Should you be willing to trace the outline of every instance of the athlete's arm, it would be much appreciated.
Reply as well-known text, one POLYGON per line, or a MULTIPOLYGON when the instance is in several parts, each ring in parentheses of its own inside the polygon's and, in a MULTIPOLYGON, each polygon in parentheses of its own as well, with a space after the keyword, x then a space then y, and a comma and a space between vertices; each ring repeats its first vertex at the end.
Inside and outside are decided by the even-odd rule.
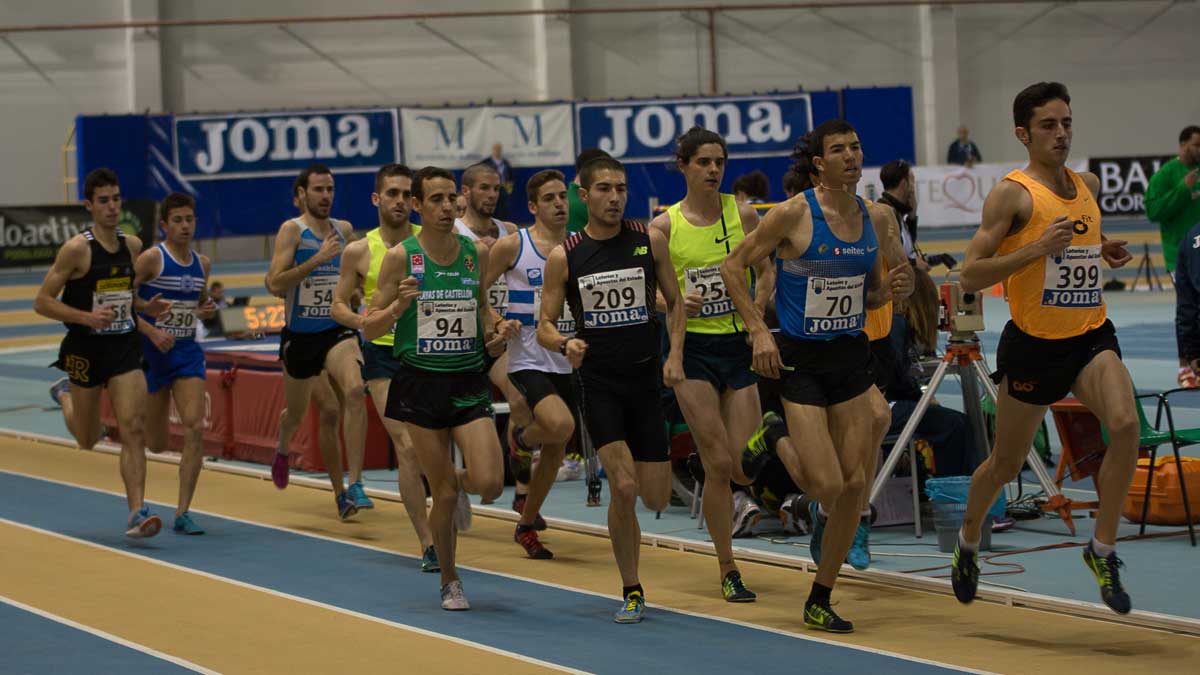
POLYGON ((984 204, 981 224, 969 243, 959 280, 963 292, 974 293, 998 283, 1025 266, 1045 256, 1062 250, 1070 244, 1073 234, 1073 222, 1064 216, 1051 223, 1040 238, 1006 255, 997 256, 996 252, 1015 225, 1023 226, 1027 221, 1032 208, 1030 199, 1024 187, 1012 181, 1005 180, 996 185, 989 194, 984 204))
MULTIPOLYGON (((1115 240, 1109 239, 1101 232, 1101 257, 1112 268, 1120 268, 1129 262, 1133 258, 1125 247, 1129 243, 1124 240, 1115 240)), ((1098 200, 1101 188, 1099 179, 1094 173, 1086 172, 1079 174, 1091 193, 1094 200, 1098 200)))
POLYGON ((197 315, 199 319, 204 320, 211 319, 216 313, 218 308, 209 296, 208 289, 208 284, 211 277, 211 261, 206 255, 198 254, 200 258, 202 269, 204 276, 204 282, 199 295, 197 315))
POLYGON ((388 250, 382 261, 376 289, 373 295, 361 328, 365 339, 372 341, 384 335, 395 326, 396 322, 403 313, 420 292, 416 278, 407 274, 407 254, 403 246, 397 246, 388 250))
MULTIPOLYGON (((753 265, 755 276, 755 292, 754 303, 760 314, 765 312, 774 294, 775 278, 775 269, 770 263, 769 258, 764 258, 753 265)), ((760 220, 757 209, 751 204, 739 204, 739 214, 745 234, 749 235, 758 227, 760 220)))
POLYGON ((769 334, 768 328, 750 296, 749 287, 746 277, 746 270, 769 261, 769 255, 785 240, 789 230, 799 222, 807 208, 803 200, 791 200, 774 207, 729 255, 719 268, 730 297, 750 334, 769 334))
POLYGON ((683 362, 683 350, 686 331, 687 317, 674 269, 670 256, 668 241, 658 229, 648 230, 658 288, 666 303, 668 331, 670 348, 663 370, 664 384, 670 388, 684 381, 683 362))
MULTIPOLYGON (((516 233, 502 236, 489 251, 489 263, 485 271, 481 266, 480 289, 488 289, 515 264, 521 236, 516 233)), ((483 302, 488 312, 483 320, 485 325, 497 327, 503 319, 488 302, 483 302)))
POLYGON ((340 263, 339 278, 334 290, 334 294, 331 309, 331 317, 338 323, 349 328, 360 330, 363 326, 363 316, 354 312, 351 306, 352 298, 360 282, 360 268, 364 254, 369 254, 366 241, 361 239, 350 244, 343 251, 340 263))
MULTIPOLYGON (((141 285, 152 281, 160 275, 163 260, 159 247, 153 247, 138 255, 134 264, 135 277, 134 282, 135 293, 141 285)), ((142 319, 140 314, 136 314, 136 327, 138 332, 146 337, 161 352, 165 353, 173 347, 174 337, 168 334, 149 322, 142 319)), ((141 307, 136 307, 140 299, 135 294, 135 307, 141 312, 141 307)), ((146 305, 143 300, 140 305, 146 305)), ((157 299, 161 294, 155 296, 157 299)))
POLYGON ((60 248, 35 297, 33 307, 36 313, 56 321, 85 325, 98 330, 109 326, 115 317, 114 311, 107 307, 96 308, 90 313, 71 307, 62 302, 59 298, 68 280, 86 275, 85 262, 90 251, 88 241, 81 235, 76 235, 60 248))
POLYGON ((895 216, 894 210, 886 206, 873 204, 868 207, 882 255, 883 269, 888 273, 884 279, 889 287, 889 297, 880 306, 890 300, 904 301, 913 293, 915 279, 905 251, 899 231, 900 226, 895 216), (890 261, 899 261, 892 268, 890 261))
MULTIPOLYGON (((568 277, 567 262, 565 249, 560 245, 551 250, 543 271, 543 283, 539 317, 537 322, 536 337, 539 344, 545 349, 556 352, 562 352, 565 343, 565 354, 572 367, 579 368, 586 353, 588 345, 584 340, 574 337, 566 338, 558 330, 557 323, 562 314, 568 277)), ((581 321, 583 317, 578 317, 576 321, 581 321)))
POLYGON ((317 253, 299 265, 294 265, 295 252, 300 242, 301 233, 298 225, 290 220, 282 224, 277 235, 271 262, 266 277, 266 289, 274 295, 281 297, 301 283, 320 264, 333 258, 340 252, 341 246, 332 230, 317 253))
POLYGON ((866 309, 876 309, 885 305, 893 299, 891 277, 895 270, 889 273, 887 269, 887 262, 884 255, 878 255, 869 275, 866 297, 866 309))

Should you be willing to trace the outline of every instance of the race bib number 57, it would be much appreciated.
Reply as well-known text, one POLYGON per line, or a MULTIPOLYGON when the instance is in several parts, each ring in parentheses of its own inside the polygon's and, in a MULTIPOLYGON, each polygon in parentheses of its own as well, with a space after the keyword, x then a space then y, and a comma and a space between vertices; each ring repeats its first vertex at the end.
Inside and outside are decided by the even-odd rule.
POLYGON ((583 314, 584 328, 609 328, 645 323, 650 319, 646 303, 646 284, 644 270, 639 267, 592 274, 578 278, 583 314))
POLYGON ((1101 306, 1102 301, 1101 278, 1100 270, 1101 250, 1100 244, 1090 246, 1070 246, 1059 255, 1046 257, 1042 305, 1071 308, 1088 308, 1101 306))

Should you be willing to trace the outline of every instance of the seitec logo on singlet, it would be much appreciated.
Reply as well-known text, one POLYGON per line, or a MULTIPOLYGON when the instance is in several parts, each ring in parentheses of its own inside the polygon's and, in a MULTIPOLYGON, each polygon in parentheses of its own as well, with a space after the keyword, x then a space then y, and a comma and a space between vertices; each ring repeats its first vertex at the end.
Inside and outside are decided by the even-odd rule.
POLYGON ((583 325, 587 328, 609 328, 645 323, 650 319, 646 303, 646 286, 644 269, 639 267, 591 274, 578 278, 583 314, 583 325))

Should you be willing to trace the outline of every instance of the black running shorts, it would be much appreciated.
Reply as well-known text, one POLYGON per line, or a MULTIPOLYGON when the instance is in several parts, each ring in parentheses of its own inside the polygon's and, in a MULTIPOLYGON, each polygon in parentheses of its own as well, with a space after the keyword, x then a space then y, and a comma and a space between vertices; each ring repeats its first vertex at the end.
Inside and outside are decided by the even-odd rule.
POLYGON ((688 332, 685 337, 683 359, 684 376, 690 380, 703 380, 711 383, 718 392, 741 389, 756 384, 757 376, 752 370, 752 352, 745 333, 739 333, 715 335, 688 332))
POLYGON ((58 360, 51 365, 64 371, 73 386, 88 387, 103 386, 112 378, 133 370, 141 370, 143 366, 142 347, 139 334, 135 332, 117 335, 88 335, 72 331, 67 334, 61 343, 58 360))
POLYGON ((874 366, 866 333, 839 336, 827 341, 796 339, 780 332, 776 336, 782 362, 786 370, 781 371, 781 377, 784 381, 782 395, 787 401, 797 404, 827 407, 853 399, 875 386, 874 366))
POLYGON ((358 340, 360 334, 355 330, 341 325, 318 332, 312 333, 294 332, 285 328, 281 331, 279 356, 288 375, 295 379, 306 379, 319 375, 324 368, 328 353, 335 345, 343 340, 351 339, 358 340))
POLYGON ((362 346, 363 365, 362 370, 362 375, 364 382, 368 382, 380 379, 391 379, 396 371, 401 367, 401 362, 393 355, 393 346, 384 346, 369 342, 364 342, 362 346))
POLYGON ((461 426, 482 418, 491 418, 493 414, 490 387, 486 374, 477 372, 458 372, 442 373, 417 369, 403 365, 394 373, 389 389, 385 412, 386 417, 430 429, 450 429, 461 426))
POLYGON ((585 425, 593 446, 597 449, 614 442, 623 441, 628 445, 634 460, 641 462, 661 462, 669 460, 669 443, 661 400, 661 367, 657 359, 652 359, 642 367, 626 371, 580 369, 580 401, 585 425))
POLYGON ((997 350, 997 367, 991 378, 999 385, 1007 379, 1007 392, 1014 399, 1033 405, 1047 406, 1060 400, 1068 394, 1079 374, 1098 353, 1110 350, 1121 356, 1121 352, 1113 324, 1107 320, 1099 327, 1077 336, 1061 339, 1046 339, 1028 335, 1009 320, 1003 330, 997 350))

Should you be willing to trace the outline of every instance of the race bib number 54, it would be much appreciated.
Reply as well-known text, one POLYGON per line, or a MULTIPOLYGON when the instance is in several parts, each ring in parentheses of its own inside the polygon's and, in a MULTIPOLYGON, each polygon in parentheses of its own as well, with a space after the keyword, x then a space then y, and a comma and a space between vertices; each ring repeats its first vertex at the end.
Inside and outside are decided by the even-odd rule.
POLYGON ((1059 255, 1046 257, 1042 305, 1071 308, 1088 308, 1100 306, 1102 302, 1101 279, 1100 269, 1101 245, 1091 246, 1070 246, 1059 255))
POLYGON ((829 278, 809 277, 805 308, 805 333, 811 335, 820 335, 862 329, 864 320, 865 294, 865 275, 829 278))
POLYGON ((301 317, 309 318, 330 317, 334 291, 337 285, 338 277, 334 275, 321 275, 307 277, 301 284, 299 289, 298 306, 301 317))
POLYGON ((644 270, 640 267, 597 273, 581 277, 579 281, 584 327, 591 328, 609 328, 645 323, 650 319, 646 303, 646 283, 644 270))

